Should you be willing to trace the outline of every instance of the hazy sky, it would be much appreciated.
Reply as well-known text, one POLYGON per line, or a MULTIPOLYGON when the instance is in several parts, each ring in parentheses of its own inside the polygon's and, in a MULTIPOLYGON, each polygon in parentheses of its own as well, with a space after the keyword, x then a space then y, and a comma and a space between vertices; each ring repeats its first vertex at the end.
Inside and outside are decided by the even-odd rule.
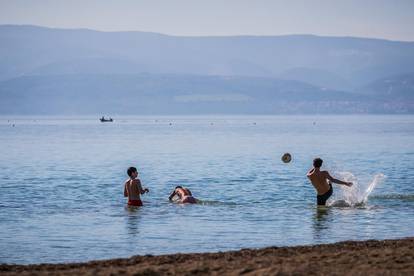
POLYGON ((0 0, 0 24, 28 24, 64 28, 86 28, 107 31, 131 30, 157 32, 166 34, 190 36, 225 35, 270 35, 293 34, 311 34, 335 36, 352 36, 385 38, 389 39, 414 41, 414 0, 272 0, 141 0, 7 0, 0 0))

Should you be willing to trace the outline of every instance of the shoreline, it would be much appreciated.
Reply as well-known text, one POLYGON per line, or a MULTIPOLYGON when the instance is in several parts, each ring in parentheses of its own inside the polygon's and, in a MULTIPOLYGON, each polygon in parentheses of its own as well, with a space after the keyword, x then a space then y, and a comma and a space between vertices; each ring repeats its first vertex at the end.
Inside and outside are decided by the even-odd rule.
POLYGON ((129 275, 136 274, 154 275, 167 274, 201 274, 205 275, 238 274, 306 274, 317 275, 321 274, 348 275, 385 274, 414 275, 414 237, 407 238, 388 240, 347 241, 330 244, 286 247, 270 247, 259 249, 243 249, 235 251, 212 253, 182 253, 152 256, 153 255, 133 256, 129 258, 104 260, 81 263, 47 264, 16 265, 12 264, 0 264, 0 275, 70 275, 77 274, 96 275, 125 274, 129 275))

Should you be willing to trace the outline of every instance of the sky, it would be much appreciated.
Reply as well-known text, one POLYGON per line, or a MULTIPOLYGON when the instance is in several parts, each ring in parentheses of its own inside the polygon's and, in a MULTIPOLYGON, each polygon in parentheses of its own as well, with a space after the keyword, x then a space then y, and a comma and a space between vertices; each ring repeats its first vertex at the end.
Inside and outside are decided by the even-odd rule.
POLYGON ((25 24, 61 28, 85 28, 104 31, 144 31, 183 36, 263 35, 310 34, 328 36, 348 36, 382 38, 391 40, 414 41, 414 0, 255 0, 98 0, 0 0, 0 24, 25 24))

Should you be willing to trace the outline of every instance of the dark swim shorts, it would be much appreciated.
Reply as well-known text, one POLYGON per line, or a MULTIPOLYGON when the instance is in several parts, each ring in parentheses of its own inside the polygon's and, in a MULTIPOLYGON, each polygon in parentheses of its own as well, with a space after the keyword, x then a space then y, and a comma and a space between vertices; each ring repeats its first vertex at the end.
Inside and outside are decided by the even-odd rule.
POLYGON ((317 195, 317 205, 326 205, 326 202, 332 194, 333 192, 332 185, 330 184, 329 183, 330 187, 330 188, 325 194, 321 195, 317 195))

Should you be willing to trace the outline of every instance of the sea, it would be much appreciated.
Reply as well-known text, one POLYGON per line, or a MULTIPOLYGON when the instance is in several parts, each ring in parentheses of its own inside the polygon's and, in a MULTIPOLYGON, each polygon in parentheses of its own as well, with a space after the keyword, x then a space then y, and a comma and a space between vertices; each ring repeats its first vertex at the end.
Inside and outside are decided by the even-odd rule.
POLYGON ((261 116, 218 116, 113 116, 114 122, 101 123, 98 116, 76 117, 0 116, 0 263, 30 264, 79 262, 144 255, 199 252, 213 252, 275 246, 313 245, 349 240, 390 239, 414 236, 414 115, 261 116), (316 192, 306 176, 316 156, 325 160, 321 169, 328 170, 334 177, 355 183, 351 188, 333 184, 334 192, 326 207, 316 207, 316 192), (142 196, 144 207, 128 209, 123 193, 126 171, 131 166, 138 168, 140 181, 150 192, 142 196), (182 205, 169 202, 167 198, 177 184, 189 188, 200 203, 182 205), (293 159, 288 163, 282 162, 281 156, 289 152, 293 159))

